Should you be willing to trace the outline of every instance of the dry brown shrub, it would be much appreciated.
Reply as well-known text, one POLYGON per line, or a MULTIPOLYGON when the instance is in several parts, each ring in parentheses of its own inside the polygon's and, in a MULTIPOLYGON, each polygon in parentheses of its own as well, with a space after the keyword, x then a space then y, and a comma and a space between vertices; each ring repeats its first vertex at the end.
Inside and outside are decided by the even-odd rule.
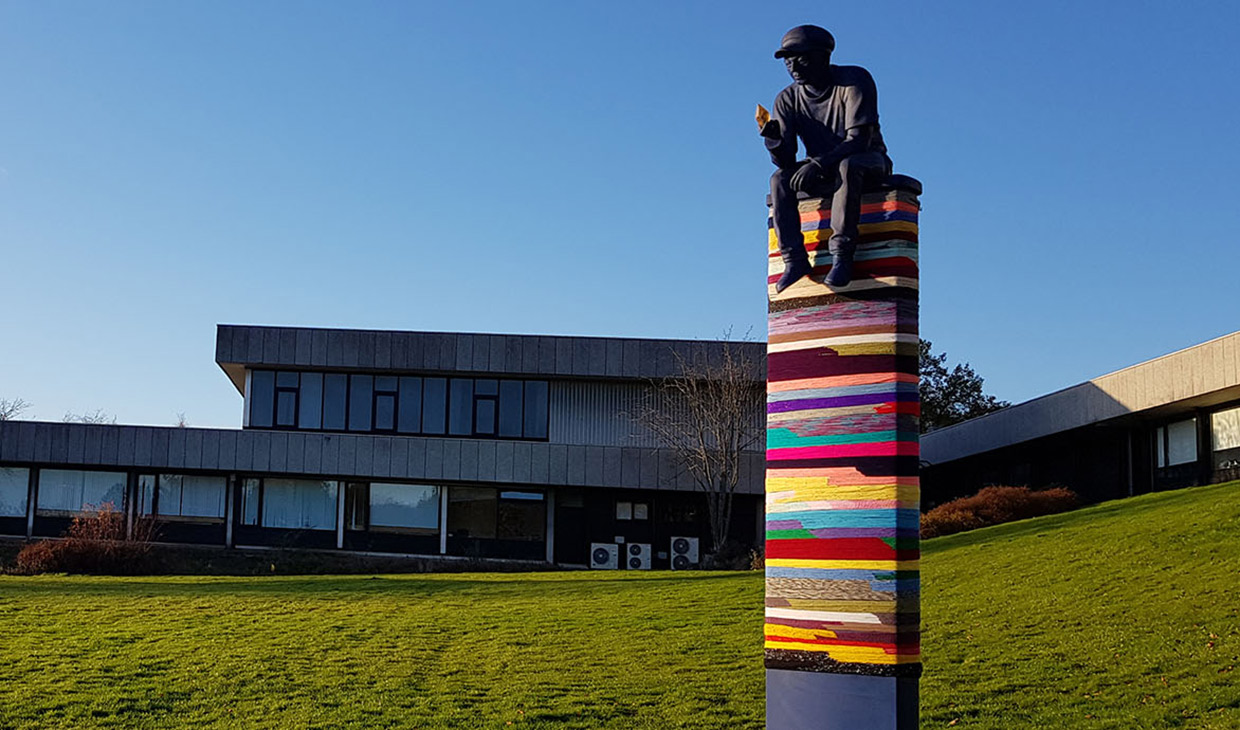
POLYGON ((27 545, 18 553, 15 563, 15 572, 26 574, 57 572, 114 575, 125 575, 139 573, 145 570, 156 533, 156 526, 150 518, 134 519, 132 534, 127 536, 125 516, 109 502, 94 508, 90 506, 87 512, 74 518, 64 536, 57 540, 44 540, 27 545))
POLYGON ((1028 518, 1071 510, 1079 504, 1079 497, 1072 491, 1063 487, 1055 487, 1039 490, 1022 487, 993 486, 984 488, 974 495, 954 500, 934 508, 921 516, 921 537, 930 538, 1028 518))

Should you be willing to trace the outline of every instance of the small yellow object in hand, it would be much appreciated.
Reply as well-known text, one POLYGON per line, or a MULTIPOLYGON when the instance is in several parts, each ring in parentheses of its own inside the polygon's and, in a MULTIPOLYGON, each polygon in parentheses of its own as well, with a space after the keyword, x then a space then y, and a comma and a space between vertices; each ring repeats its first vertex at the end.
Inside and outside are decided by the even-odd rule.
POLYGON ((760 104, 758 104, 755 115, 755 119, 760 130, 764 128, 771 118, 770 112, 760 104))

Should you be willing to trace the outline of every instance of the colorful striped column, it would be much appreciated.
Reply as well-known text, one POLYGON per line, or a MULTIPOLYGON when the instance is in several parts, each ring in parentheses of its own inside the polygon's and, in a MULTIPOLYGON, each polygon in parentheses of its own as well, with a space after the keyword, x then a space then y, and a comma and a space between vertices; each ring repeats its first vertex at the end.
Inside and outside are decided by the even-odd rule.
POLYGON ((802 226, 814 273, 777 295, 773 287, 783 270, 770 220, 768 285, 769 305, 767 451, 765 663, 768 677, 768 728, 916 728, 919 639, 918 233, 919 191, 892 189, 864 195, 853 283, 834 291, 821 282, 829 269, 830 199, 806 199, 800 203, 802 226))

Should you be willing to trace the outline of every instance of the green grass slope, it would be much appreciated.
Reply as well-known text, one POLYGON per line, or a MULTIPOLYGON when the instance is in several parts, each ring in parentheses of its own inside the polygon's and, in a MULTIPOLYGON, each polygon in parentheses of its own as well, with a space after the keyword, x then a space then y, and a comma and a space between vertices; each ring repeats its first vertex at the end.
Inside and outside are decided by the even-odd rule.
POLYGON ((923 727, 1029 728, 1240 728, 1240 483, 1229 483, 1116 501, 1065 514, 1029 520, 927 541, 923 553, 923 727))
MULTIPOLYGON (((761 728, 763 717, 761 650, 762 581, 759 573, 547 573, 527 575, 125 578, 0 576, 0 728, 761 728)), ((923 728, 1240 728, 1240 485, 1231 484, 1153 495, 925 542, 923 567, 924 645, 923 728)))

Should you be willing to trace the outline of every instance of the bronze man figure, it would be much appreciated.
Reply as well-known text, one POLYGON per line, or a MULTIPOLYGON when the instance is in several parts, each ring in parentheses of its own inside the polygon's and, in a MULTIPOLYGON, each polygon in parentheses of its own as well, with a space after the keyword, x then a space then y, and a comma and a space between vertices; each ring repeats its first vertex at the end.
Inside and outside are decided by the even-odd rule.
POLYGON ((780 292, 811 272, 797 204, 797 191, 820 196, 832 195, 830 252, 834 259, 825 283, 833 287, 846 286, 851 280, 860 208, 860 197, 864 188, 891 174, 892 165, 880 132, 875 84, 870 74, 862 67, 833 65, 829 62, 836 43, 829 31, 815 25, 802 25, 787 31, 775 56, 783 59, 794 83, 782 90, 776 98, 769 120, 760 106, 758 118, 765 144, 777 169, 770 179, 774 226, 786 268, 775 289, 780 292), (797 138, 804 147, 806 159, 797 160, 797 138))

